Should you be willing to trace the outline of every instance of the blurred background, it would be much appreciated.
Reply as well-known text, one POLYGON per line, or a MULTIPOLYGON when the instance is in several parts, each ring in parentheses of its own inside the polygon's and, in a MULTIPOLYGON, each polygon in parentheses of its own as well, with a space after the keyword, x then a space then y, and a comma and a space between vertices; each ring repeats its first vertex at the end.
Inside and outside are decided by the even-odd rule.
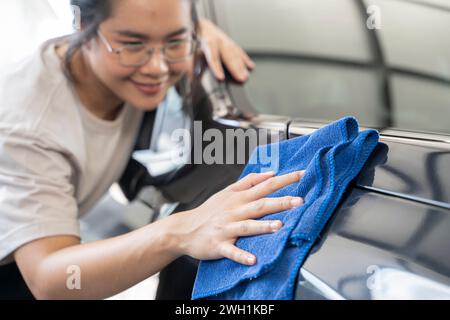
POLYGON ((31 1, 23 0, 0 0, 0 20, 3 26, 8 26, 8 28, 1 28, 0 35, 4 46, 0 52, 0 64, 7 63, 20 59, 30 54, 34 50, 44 41, 51 38, 71 33, 73 29, 72 26, 73 17, 71 12, 69 0, 35 0, 31 1))

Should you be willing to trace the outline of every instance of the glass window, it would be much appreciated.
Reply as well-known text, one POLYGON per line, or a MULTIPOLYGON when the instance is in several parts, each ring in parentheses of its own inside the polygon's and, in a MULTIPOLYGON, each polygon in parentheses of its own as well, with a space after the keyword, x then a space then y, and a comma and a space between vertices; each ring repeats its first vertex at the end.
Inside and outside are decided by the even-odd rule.
POLYGON ((386 63, 391 67, 399 68, 407 70, 421 73, 446 79, 450 79, 450 5, 447 11, 414 3, 409 3, 402 1, 380 0, 372 0, 367 3, 379 6, 381 11, 382 27, 379 31, 380 40, 386 57, 386 63))
POLYGON ((450 125, 449 121, 450 117, 450 91, 449 86, 438 82, 412 77, 398 75, 393 77, 392 82, 394 106, 393 112, 394 126, 401 128, 412 130, 440 132, 450 133, 450 125))
POLYGON ((253 107, 263 113, 283 115, 299 118, 330 121, 345 115, 355 115, 363 125, 381 128, 393 128, 450 134, 450 4, 449 0, 367 0, 363 1, 343 0, 285 0, 281 1, 259 0, 228 0, 214 2, 219 23, 249 52, 257 64, 257 68, 245 88, 253 107), (368 28, 369 6, 377 6, 381 23, 379 28, 368 28))
POLYGON ((375 72, 369 69, 361 68, 349 68, 337 65, 326 65, 319 63, 302 63, 283 60, 267 59, 260 59, 249 83, 247 89, 250 93, 250 99, 253 105, 258 106, 259 112, 271 114, 275 113, 295 117, 320 120, 333 120, 352 114, 365 123, 369 123, 374 126, 383 126, 383 116, 385 111, 377 89, 377 76, 375 72))
POLYGON ((438 6, 444 8, 450 9, 450 2, 447 0, 408 0, 406 1, 415 2, 421 4, 434 6, 438 6))
POLYGON ((341 0, 337 1, 321 0, 284 0, 280 1, 266 0, 229 0, 220 2, 219 7, 228 29, 234 39, 243 45, 247 51, 271 51, 296 54, 309 54, 361 61, 371 61, 373 57, 365 31, 360 26, 365 18, 353 4, 354 0, 341 0))

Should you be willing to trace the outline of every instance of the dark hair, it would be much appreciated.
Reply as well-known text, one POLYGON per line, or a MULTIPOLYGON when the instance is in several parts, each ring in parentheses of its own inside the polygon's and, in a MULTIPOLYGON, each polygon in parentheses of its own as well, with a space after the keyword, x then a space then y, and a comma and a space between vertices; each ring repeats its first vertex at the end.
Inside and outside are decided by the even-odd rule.
POLYGON ((74 56, 79 49, 87 42, 96 37, 99 25, 109 17, 111 12, 111 0, 70 0, 70 5, 78 9, 73 11, 75 14, 79 14, 80 16, 74 18, 81 24, 77 26, 80 30, 70 38, 69 46, 65 56, 65 68, 66 74, 71 80, 75 80, 72 76, 71 63, 74 56))
MULTIPOLYGON (((111 13, 112 1, 110 0, 70 0, 70 5, 77 8, 76 13, 81 16, 74 19, 79 20, 81 30, 71 37, 68 49, 65 58, 65 65, 66 75, 73 81, 71 66, 71 62, 75 54, 84 44, 97 36, 97 32, 99 25, 109 17, 111 13)), ((195 6, 195 0, 187 0, 191 2, 191 12, 195 30, 193 31, 196 33, 198 29, 199 18, 195 6)))

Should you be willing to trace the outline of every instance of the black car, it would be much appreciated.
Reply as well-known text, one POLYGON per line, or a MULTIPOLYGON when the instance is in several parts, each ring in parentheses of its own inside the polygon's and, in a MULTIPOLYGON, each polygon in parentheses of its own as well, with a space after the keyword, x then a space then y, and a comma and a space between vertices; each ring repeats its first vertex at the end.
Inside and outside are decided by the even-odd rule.
MULTIPOLYGON (((352 183, 299 272, 295 297, 299 299, 450 299, 450 40, 450 3, 445 0, 294 0, 272 1, 251 0, 199 1, 200 12, 214 21, 243 46, 258 65, 247 84, 219 83, 206 71, 194 107, 193 119, 203 121, 203 130, 214 128, 221 130, 255 128, 266 133, 272 141, 288 139, 309 133, 332 121, 348 115, 356 116, 363 127, 379 129, 381 136, 381 143, 356 180, 352 183)), ((139 197, 157 212, 163 203, 175 203, 171 210, 162 210, 154 219, 198 206, 213 194, 235 181, 245 164, 200 164, 185 166, 162 177, 150 177, 144 167, 133 159, 120 184, 129 199, 139 197), (149 195, 142 196, 141 189, 149 185, 156 186, 149 195)), ((198 261, 184 256, 168 266, 161 274, 157 299, 190 299, 198 261)), ((147 149, 154 115, 148 114, 137 149, 147 149)), ((229 146, 225 145, 226 152, 235 152, 229 146)), ((253 150, 247 150, 246 159, 253 150)))

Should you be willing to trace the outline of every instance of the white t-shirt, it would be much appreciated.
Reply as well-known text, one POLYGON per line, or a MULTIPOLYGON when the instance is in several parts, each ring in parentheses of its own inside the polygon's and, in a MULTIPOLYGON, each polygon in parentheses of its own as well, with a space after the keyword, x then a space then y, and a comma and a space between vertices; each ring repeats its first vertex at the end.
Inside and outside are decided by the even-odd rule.
POLYGON ((55 51, 56 40, 45 43, 34 55, 18 64, 0 72, 0 266, 13 261, 12 253, 21 246, 36 239, 52 236, 63 235, 80 236, 79 225, 79 217, 88 211, 104 194, 112 184, 119 179, 125 168, 131 154, 142 119, 142 112, 127 105, 115 121, 105 121, 97 118, 82 106, 71 84, 64 75, 62 64, 55 51))

